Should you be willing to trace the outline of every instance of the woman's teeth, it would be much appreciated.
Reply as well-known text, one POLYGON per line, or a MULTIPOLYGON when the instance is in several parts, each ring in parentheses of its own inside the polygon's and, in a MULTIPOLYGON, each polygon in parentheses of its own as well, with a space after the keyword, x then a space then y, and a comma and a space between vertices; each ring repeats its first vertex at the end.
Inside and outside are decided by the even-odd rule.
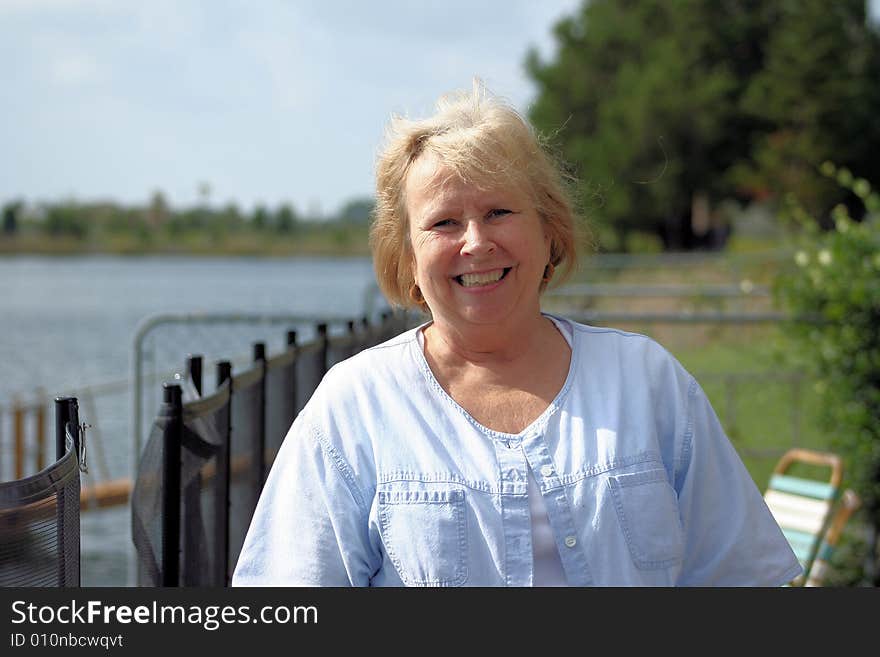
POLYGON ((456 277, 459 283, 465 287, 472 287, 486 285, 499 281, 509 271, 509 267, 488 272, 475 273, 471 274, 463 274, 456 277))

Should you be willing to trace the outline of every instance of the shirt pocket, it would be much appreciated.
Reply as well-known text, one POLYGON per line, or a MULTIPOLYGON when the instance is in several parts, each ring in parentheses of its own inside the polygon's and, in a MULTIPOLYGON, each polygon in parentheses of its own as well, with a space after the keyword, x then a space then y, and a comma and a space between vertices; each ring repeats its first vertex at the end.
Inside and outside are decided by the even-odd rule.
POLYGON ((387 553, 403 582, 408 586, 459 586, 467 580, 466 554, 467 542, 465 504, 465 491, 460 489, 432 490, 387 490, 378 492, 378 513, 381 535, 387 553))
POLYGON ((642 472, 609 476, 607 481, 609 486, 620 526, 634 562, 639 569, 648 570, 668 568, 681 562, 683 553, 683 534, 676 495, 667 478, 665 470, 655 469, 642 472))

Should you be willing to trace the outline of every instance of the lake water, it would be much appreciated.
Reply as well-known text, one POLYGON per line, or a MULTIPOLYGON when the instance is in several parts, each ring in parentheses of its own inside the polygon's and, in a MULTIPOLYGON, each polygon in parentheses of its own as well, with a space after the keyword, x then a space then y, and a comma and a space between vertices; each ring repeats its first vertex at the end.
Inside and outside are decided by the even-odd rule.
MULTIPOLYGON (((368 258, 288 258, 284 259, 90 256, 63 258, 37 257, 1 257, 0 266, 0 479, 12 479, 9 404, 14 395, 27 400, 39 394, 50 399, 59 394, 76 394, 80 399, 80 418, 93 425, 87 434, 90 474, 83 479, 130 476, 132 460, 131 395, 124 383, 130 377, 133 337, 144 318, 160 313, 233 313, 362 316, 368 298, 375 298, 375 281, 368 258), (83 396, 76 391, 108 381, 123 382, 110 391, 83 396)), ((128 506, 82 513, 82 582, 84 586, 130 585, 131 538, 128 506)), ((184 354, 206 352, 206 379, 213 380, 210 356, 233 358, 234 335, 218 337, 199 327, 176 327, 175 351, 148 351, 158 371, 170 365, 181 368, 184 354)), ((243 347, 259 339, 267 342, 270 356, 281 348, 286 328, 298 328, 307 340, 309 327, 277 325, 240 325, 234 330, 243 347)), ((46 426, 55 426, 50 414, 46 426)), ((157 397, 162 384, 156 383, 155 391, 157 397)))

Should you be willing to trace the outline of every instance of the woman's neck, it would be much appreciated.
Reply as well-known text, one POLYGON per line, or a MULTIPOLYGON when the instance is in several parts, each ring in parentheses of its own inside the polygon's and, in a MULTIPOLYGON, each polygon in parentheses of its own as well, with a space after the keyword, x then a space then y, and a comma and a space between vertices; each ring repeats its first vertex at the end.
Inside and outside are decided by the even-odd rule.
POLYGON ((501 365, 526 360, 540 353, 542 346, 546 350, 548 338, 553 339, 553 335, 558 332, 549 319, 539 313, 526 319, 505 327, 490 325, 453 325, 436 320, 424 329, 425 350, 436 363, 449 364, 501 365))

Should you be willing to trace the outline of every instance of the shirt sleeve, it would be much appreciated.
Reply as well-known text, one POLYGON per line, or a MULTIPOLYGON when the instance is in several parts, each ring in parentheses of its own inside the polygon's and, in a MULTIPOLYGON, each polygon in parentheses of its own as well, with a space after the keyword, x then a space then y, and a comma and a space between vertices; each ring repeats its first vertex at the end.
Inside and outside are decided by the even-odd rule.
POLYGON ((801 573, 802 568, 763 499, 762 495, 724 432, 716 415, 703 391, 693 378, 689 376, 688 415, 677 463, 676 487, 685 538, 684 560, 677 585, 682 586, 738 586, 771 587, 782 586, 801 573))
POLYGON ((232 580, 232 586, 367 586, 376 569, 372 564, 368 527, 368 507, 350 468, 318 429, 307 427, 301 417, 294 422, 276 458, 257 505, 232 580))

